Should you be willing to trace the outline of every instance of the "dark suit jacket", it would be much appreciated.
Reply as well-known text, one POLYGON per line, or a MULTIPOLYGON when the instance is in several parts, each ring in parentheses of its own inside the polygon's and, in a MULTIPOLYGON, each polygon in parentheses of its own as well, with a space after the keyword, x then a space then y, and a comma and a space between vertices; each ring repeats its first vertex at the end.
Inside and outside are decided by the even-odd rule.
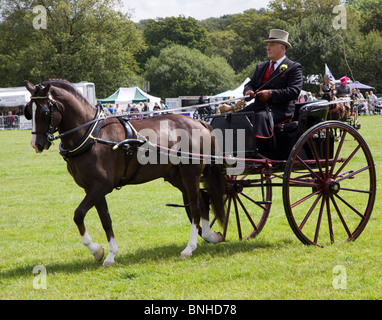
MULTIPOLYGON (((303 82, 302 67, 300 63, 295 63, 287 58, 286 57, 274 72, 270 78, 271 79, 268 83, 262 90, 272 89, 272 98, 266 103, 259 101, 257 98, 254 103, 246 107, 244 111, 265 111, 267 103, 271 109, 275 125, 276 124, 281 123, 293 117, 295 109, 294 100, 297 99, 302 89, 303 82), (285 63, 288 67, 284 72, 280 71, 280 66, 284 65, 285 63)), ((244 89, 244 95, 248 90, 252 90, 255 92, 263 85, 262 78, 269 64, 268 60, 257 65, 254 75, 250 81, 246 85, 244 89)))

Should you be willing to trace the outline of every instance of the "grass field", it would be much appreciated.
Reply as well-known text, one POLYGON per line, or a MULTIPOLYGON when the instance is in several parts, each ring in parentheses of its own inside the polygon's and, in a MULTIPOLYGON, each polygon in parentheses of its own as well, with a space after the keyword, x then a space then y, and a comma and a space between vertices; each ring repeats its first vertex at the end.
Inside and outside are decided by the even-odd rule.
MULTIPOLYGON (((217 245, 208 244, 199 239, 198 248, 190 259, 180 259, 180 253, 186 246, 189 239, 190 226, 184 210, 166 207, 165 203, 182 203, 181 194, 161 179, 142 185, 126 187, 120 191, 115 191, 107 197, 119 250, 114 266, 107 268, 96 262, 82 243, 72 217, 75 209, 85 194, 74 182, 66 169, 66 164, 58 153, 58 145, 38 156, 30 146, 30 131, 0 131, 0 180, 0 299, 227 299, 382 299, 382 206, 378 193, 373 214, 364 232, 357 241, 350 243, 337 243, 324 249, 301 244, 290 228, 283 210, 280 187, 274 190, 271 214, 263 231, 255 240, 239 242, 236 233, 228 234, 227 242, 217 245), (41 273, 32 273, 35 266, 43 266, 46 271, 46 288, 38 289, 41 273), (337 274, 338 265, 342 273, 337 274)), ((376 166, 379 191, 381 187, 379 176, 382 171, 382 116, 364 116, 359 119, 362 126, 360 132, 371 148, 376 166)), ((92 209, 87 215, 86 226, 94 241, 102 244, 107 253, 107 242, 96 211, 92 209)))

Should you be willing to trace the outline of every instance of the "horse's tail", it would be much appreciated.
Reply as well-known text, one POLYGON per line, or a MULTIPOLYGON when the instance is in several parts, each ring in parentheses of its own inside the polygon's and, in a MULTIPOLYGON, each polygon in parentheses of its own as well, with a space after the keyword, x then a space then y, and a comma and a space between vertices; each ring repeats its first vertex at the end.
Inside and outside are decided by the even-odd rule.
MULTIPOLYGON (((206 164, 203 173, 203 183, 208 193, 211 202, 212 208, 217 219, 223 226, 225 221, 224 196, 226 191, 226 181, 224 172, 224 168, 223 164, 216 164, 212 159, 211 163, 206 164)), ((215 148, 216 146, 215 137, 211 135, 211 154, 215 156, 215 148)), ((206 122, 200 121, 204 127, 206 127, 212 133, 213 128, 206 122)))
POLYGON ((212 164, 206 164, 203 174, 203 183, 208 193, 211 202, 212 208, 217 219, 221 225, 224 225, 225 221, 224 196, 225 192, 226 192, 225 187, 226 182, 222 165, 212 164))

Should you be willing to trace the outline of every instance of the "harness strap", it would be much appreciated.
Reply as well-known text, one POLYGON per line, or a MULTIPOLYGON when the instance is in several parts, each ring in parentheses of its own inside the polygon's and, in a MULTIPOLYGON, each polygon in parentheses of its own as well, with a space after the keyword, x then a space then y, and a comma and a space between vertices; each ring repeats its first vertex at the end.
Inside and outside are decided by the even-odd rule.
MULTIPOLYGON (((138 138, 138 135, 136 129, 131 125, 130 121, 123 119, 125 118, 119 117, 118 119, 125 129, 125 131, 126 139, 123 141, 117 144, 113 147, 113 150, 115 150, 122 146, 126 145, 127 143, 128 147, 125 153, 125 165, 123 177, 118 185, 115 189, 120 190, 123 186, 127 184, 128 180, 127 179, 127 173, 130 162, 131 162, 133 153, 137 150, 136 147, 132 147, 131 148, 130 143, 138 144, 142 144, 145 142, 138 139, 133 139, 135 133, 136 133, 138 138)), ((138 167, 135 174, 137 173, 139 168, 138 167)))
POLYGON ((60 155, 66 158, 72 158, 77 156, 91 149, 95 142, 94 138, 98 136, 102 127, 104 119, 105 119, 103 110, 98 107, 97 112, 95 119, 83 138, 80 141, 77 145, 69 149, 64 149, 62 141, 59 146, 60 155))

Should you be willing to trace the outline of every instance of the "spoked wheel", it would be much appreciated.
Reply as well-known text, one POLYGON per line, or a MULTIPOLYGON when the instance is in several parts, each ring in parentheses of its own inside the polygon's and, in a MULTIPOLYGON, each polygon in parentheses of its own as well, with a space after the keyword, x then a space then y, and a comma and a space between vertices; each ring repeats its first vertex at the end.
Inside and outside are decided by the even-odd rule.
MULTIPOLYGON (((272 189, 270 180, 261 175, 257 180, 254 176, 242 175, 239 176, 226 176, 227 188, 227 194, 225 195, 226 219, 223 232, 223 236, 225 241, 228 232, 236 231, 240 240, 244 240, 256 237, 262 230, 268 218, 271 206, 272 198, 272 189)), ((183 198, 186 206, 186 212, 191 222, 191 217, 189 207, 187 207, 187 198, 183 198)), ((216 219, 212 218, 210 225, 212 232, 216 219)), ((199 229, 199 235, 201 235, 201 229, 199 229)))
MULTIPOLYGON (((271 206, 272 196, 272 189, 270 180, 262 175, 258 178, 252 175, 242 175, 238 176, 226 176, 227 188, 227 193, 225 197, 226 215, 226 221, 224 226, 223 237, 226 238, 229 228, 230 232, 236 229, 239 240, 244 240, 256 237, 262 230, 268 218, 271 206)), ((212 226, 215 221, 212 221, 212 226)))
POLYGON ((327 121, 319 124, 311 128, 303 134, 293 148, 287 163, 283 180, 283 198, 285 210, 289 224, 299 240, 308 245, 326 246, 332 244, 336 241, 353 241, 363 232, 372 212, 376 194, 376 176, 373 158, 365 141, 355 129, 344 123, 335 121, 327 121))

